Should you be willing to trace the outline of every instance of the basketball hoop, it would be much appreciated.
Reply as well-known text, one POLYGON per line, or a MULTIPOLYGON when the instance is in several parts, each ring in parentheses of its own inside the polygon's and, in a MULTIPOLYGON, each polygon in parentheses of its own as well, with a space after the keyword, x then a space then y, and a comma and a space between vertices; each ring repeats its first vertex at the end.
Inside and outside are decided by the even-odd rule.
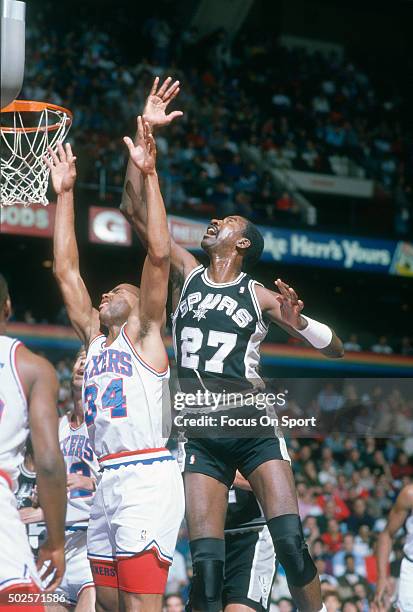
POLYGON ((63 142, 72 124, 72 112, 62 107, 47 103, 20 100, 16 100, 1 110, 0 135, 1 170, 0 185, 0 207, 21 203, 27 206, 33 203, 48 204, 46 195, 50 172, 43 159, 45 155, 49 157, 47 150, 49 146, 56 151, 57 142, 63 142))

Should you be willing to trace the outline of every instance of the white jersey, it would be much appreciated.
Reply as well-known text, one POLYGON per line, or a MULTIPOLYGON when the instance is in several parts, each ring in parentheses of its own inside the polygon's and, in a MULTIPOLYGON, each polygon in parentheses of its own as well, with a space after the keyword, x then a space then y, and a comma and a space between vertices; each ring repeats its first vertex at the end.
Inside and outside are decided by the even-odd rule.
POLYGON ((22 344, 19 340, 0 335, 0 469, 6 471, 10 476, 13 482, 13 489, 15 490, 20 472, 18 467, 23 461, 26 442, 29 432, 28 408, 27 401, 18 373, 16 365, 16 351, 22 344))
MULTIPOLYGON (((77 428, 73 427, 66 415, 60 420, 59 429, 59 440, 60 446, 65 462, 67 475, 75 473, 80 474, 84 476, 96 478, 99 467, 96 457, 93 452, 89 438, 86 424, 84 423, 77 428)), ((89 520, 91 506, 93 502, 94 492, 82 489, 76 489, 68 492, 66 522, 66 526, 86 527, 89 520)))
POLYGON ((106 348, 106 336, 98 335, 90 344, 87 354, 83 383, 83 395, 85 419, 96 455, 100 460, 103 456, 131 451, 162 448, 165 444, 168 437, 163 435, 163 430, 166 426, 162 417, 169 418, 170 401, 168 384, 169 368, 162 372, 158 372, 140 357, 127 335, 124 325, 115 341, 106 348))
POLYGON ((405 544, 403 550, 404 554, 409 560, 413 562, 413 510, 406 521, 405 525, 406 533, 406 537, 405 544))

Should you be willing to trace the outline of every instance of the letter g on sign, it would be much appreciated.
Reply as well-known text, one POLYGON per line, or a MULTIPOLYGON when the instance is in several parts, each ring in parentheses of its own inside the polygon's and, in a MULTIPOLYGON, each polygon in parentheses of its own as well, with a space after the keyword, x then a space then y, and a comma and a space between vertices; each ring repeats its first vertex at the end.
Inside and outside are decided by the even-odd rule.
POLYGON ((99 243, 114 244, 125 246, 131 245, 131 235, 130 226, 119 211, 115 209, 110 209, 98 207, 91 207, 89 214, 89 238, 91 242, 99 243))

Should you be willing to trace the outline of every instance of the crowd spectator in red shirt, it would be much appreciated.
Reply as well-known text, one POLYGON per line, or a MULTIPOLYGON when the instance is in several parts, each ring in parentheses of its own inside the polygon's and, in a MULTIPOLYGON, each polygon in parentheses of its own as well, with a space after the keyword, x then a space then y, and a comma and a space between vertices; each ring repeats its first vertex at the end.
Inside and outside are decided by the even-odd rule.
POLYGON ((343 541, 343 536, 340 530, 339 524, 336 519, 330 519, 328 522, 327 532, 321 535, 322 540, 326 546, 328 551, 332 554, 336 553, 341 549, 343 541))

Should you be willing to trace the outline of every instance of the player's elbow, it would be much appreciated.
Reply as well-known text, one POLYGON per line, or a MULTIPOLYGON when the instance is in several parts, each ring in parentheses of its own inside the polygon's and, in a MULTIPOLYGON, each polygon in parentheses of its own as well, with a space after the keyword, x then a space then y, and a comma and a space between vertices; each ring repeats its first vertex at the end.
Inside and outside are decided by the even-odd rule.
POLYGON ((56 450, 49 450, 46 452, 42 452, 40 458, 36 457, 36 470, 38 477, 48 481, 59 481, 65 477, 65 470, 63 458, 59 448, 54 449, 56 450))
POLYGON ((148 256, 152 264, 157 267, 163 267, 169 265, 171 252, 170 244, 170 240, 165 240, 152 247, 148 246, 148 256))
POLYGON ((73 271, 74 267, 71 263, 69 258, 62 258, 62 260, 55 258, 53 262, 53 273, 55 277, 58 281, 64 281, 73 271))

